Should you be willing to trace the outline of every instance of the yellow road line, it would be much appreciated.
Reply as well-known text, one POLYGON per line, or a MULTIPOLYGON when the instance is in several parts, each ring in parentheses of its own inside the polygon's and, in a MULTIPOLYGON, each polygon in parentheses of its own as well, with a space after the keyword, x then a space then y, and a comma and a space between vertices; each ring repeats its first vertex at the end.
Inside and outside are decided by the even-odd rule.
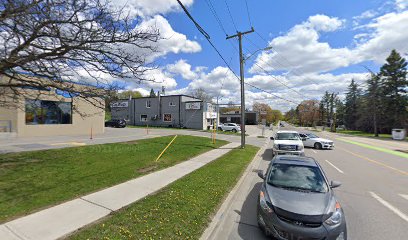
POLYGON ((350 151, 343 148, 337 146, 337 147, 335 148, 340 149, 353 155, 360 158, 365 160, 387 168, 395 171, 401 174, 406 175, 408 176, 408 172, 398 169, 383 163, 378 161, 374 160, 371 159, 356 153, 350 151))

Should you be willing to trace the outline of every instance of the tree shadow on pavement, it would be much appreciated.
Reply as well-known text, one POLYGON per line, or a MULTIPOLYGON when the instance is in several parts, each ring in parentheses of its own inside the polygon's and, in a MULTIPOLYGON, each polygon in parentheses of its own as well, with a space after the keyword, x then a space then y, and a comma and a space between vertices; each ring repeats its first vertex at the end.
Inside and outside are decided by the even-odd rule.
POLYGON ((262 182, 260 182, 255 184, 253 188, 248 195, 243 204, 242 208, 240 212, 236 211, 240 216, 240 220, 238 224, 238 232, 240 239, 249 240, 258 240, 258 239, 262 240, 267 239, 257 224, 257 218, 256 214, 258 197, 262 182))

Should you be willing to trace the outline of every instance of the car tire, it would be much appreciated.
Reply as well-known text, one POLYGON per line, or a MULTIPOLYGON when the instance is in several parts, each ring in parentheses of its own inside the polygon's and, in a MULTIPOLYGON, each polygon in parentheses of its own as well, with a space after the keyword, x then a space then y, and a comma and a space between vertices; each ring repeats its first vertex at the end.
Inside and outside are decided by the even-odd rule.
POLYGON ((232 129, 233 134, 234 133, 237 133, 237 130, 236 129, 232 129))
POLYGON ((322 149, 322 144, 318 142, 314 144, 314 148, 318 149, 322 149))

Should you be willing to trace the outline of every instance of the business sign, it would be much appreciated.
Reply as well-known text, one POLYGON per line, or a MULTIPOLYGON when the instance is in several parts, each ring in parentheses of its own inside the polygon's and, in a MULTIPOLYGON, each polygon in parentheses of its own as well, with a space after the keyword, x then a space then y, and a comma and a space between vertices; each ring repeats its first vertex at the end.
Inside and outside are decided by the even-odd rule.
POLYGON ((128 102, 126 101, 122 102, 114 102, 110 104, 111 108, 127 108, 128 106, 128 102))
POLYGON ((214 119, 217 118, 217 113, 215 112, 206 112, 206 118, 210 119, 214 119))
POLYGON ((186 110, 197 110, 201 109, 201 102, 190 102, 186 103, 186 110))

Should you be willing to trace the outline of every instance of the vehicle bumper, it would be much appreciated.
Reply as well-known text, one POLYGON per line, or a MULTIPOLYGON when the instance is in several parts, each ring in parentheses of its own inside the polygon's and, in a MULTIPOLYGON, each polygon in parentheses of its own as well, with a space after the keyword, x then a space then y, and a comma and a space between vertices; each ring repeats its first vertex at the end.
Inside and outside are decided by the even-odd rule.
POLYGON ((313 240, 347 240, 347 233, 345 219, 343 213, 343 218, 342 222, 338 225, 334 226, 330 226, 324 223, 319 227, 310 227, 300 226, 290 223, 286 222, 282 220, 274 213, 265 213, 262 208, 258 204, 258 221, 260 225, 264 228, 272 235, 277 239, 282 240, 302 239, 313 240))
POLYGON ((290 151, 284 150, 272 149, 275 156, 276 155, 295 155, 304 156, 304 152, 303 150, 299 151, 290 151))
POLYGON ((325 149, 333 149, 334 147, 334 143, 332 144, 326 144, 322 143, 322 148, 325 149))

